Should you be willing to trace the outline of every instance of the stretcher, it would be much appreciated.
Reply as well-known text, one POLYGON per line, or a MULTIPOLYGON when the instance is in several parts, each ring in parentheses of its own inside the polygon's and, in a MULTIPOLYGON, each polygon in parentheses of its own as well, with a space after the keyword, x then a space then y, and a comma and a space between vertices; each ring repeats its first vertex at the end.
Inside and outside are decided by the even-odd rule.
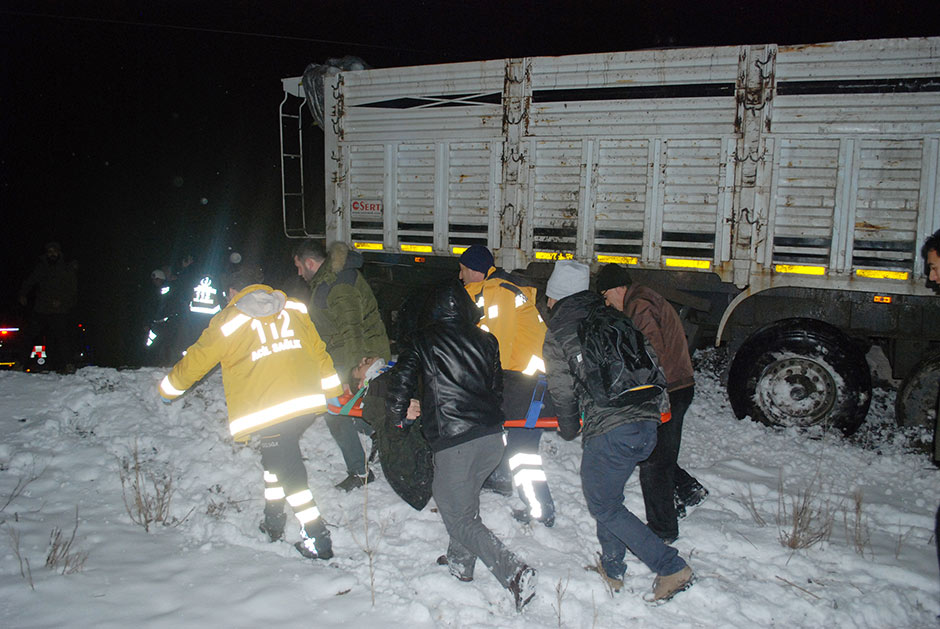
MULTIPOLYGON (((346 393, 338 397, 339 405, 328 403, 328 411, 333 414, 345 415, 356 417, 362 417, 362 396, 358 396, 350 393, 346 393)), ((558 429, 557 417, 538 417, 535 422, 534 426, 526 426, 528 420, 526 418, 506 420, 503 425, 508 428, 513 427, 530 427, 546 429, 558 429)))

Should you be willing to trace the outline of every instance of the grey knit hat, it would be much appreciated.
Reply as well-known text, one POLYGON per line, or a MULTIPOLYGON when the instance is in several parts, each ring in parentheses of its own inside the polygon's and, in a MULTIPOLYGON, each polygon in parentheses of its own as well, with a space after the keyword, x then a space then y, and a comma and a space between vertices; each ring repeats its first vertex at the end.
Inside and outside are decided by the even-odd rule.
POLYGON ((545 293, 547 297, 559 300, 575 293, 589 289, 590 270, 588 265, 571 260, 558 260, 548 281, 545 293))

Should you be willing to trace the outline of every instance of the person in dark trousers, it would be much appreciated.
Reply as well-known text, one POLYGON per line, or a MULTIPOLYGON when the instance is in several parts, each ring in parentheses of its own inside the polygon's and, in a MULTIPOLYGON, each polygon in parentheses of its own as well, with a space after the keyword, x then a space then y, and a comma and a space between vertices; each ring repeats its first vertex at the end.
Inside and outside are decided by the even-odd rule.
POLYGON ((693 572, 675 548, 667 545, 624 505, 624 488, 635 467, 648 457, 656 445, 658 427, 661 421, 660 406, 656 399, 615 407, 604 406, 596 402, 584 384, 583 374, 576 373, 583 361, 579 325, 595 308, 606 308, 601 296, 589 290, 589 266, 570 260, 559 260, 545 288, 550 314, 543 352, 546 362, 548 385, 556 407, 560 435, 569 441, 581 433, 583 451, 580 471, 583 491, 590 512, 596 521, 597 536, 601 546, 600 567, 611 588, 618 592, 623 586, 622 577, 626 570, 624 559, 627 548, 657 575, 653 581, 652 603, 665 601, 692 585, 693 572))
POLYGON ((546 326, 536 307, 536 287, 523 277, 496 267, 491 253, 485 246, 473 245, 462 253, 459 260, 459 276, 472 300, 483 312, 479 326, 496 336, 500 347, 501 366, 504 371, 504 411, 512 419, 526 418, 531 427, 515 427, 507 429, 507 447, 502 461, 483 487, 508 495, 514 486, 527 509, 514 512, 516 519, 526 522, 536 520, 548 527, 554 526, 555 507, 544 469, 539 447, 542 430, 533 426, 539 416, 555 416, 550 396, 545 395, 544 366, 542 351, 546 326))
POLYGON ((434 473, 432 494, 450 538, 447 554, 437 561, 449 567, 451 574, 462 581, 472 581, 477 558, 481 559, 500 583, 512 593, 517 610, 521 610, 535 595, 536 571, 516 557, 484 524, 479 513, 481 489, 484 481, 500 462, 505 446, 501 406, 502 378, 498 341, 493 335, 476 327, 481 313, 456 279, 435 289, 425 309, 426 323, 403 350, 395 367, 389 374, 386 408, 390 417, 405 425, 412 398, 420 400, 421 428, 433 452, 434 473))
MULTIPOLYGON (((309 314, 322 337, 344 384, 350 389, 356 386, 351 381, 351 372, 365 357, 377 357, 387 361, 391 358, 390 343, 373 293, 361 272, 363 261, 361 253, 340 242, 333 243, 327 251, 319 240, 305 240, 294 250, 294 262, 298 272, 310 286, 309 314)), ((363 419, 342 415, 326 415, 326 422, 332 436, 341 450, 347 470, 347 477, 335 486, 348 492, 374 480, 373 472, 366 469, 366 458, 358 434, 371 434, 372 429, 363 419)))
POLYGON ((286 520, 285 505, 289 505, 300 525, 300 540, 293 545, 303 557, 314 559, 330 559, 333 555, 331 537, 311 491, 299 444, 300 438, 326 406, 327 399, 338 395, 343 389, 324 344, 308 316, 304 304, 286 297, 284 293, 263 284, 260 267, 246 265, 223 280, 229 304, 211 319, 207 328, 160 384, 159 392, 166 403, 176 399, 220 363, 232 438, 238 442, 256 441, 260 447, 263 469, 265 508, 261 529, 273 542, 283 537, 286 520))
POLYGON ((34 352, 34 348, 44 337, 48 343, 44 344, 46 357, 39 356, 41 362, 46 358, 45 367, 67 373, 74 373, 75 353, 72 314, 77 298, 77 275, 75 265, 65 260, 59 242, 49 242, 45 246, 43 255, 32 272, 22 284, 19 294, 19 302, 24 307, 28 305, 30 294, 35 291, 32 312, 24 331, 23 338, 25 346, 20 349, 21 361, 17 367, 28 364, 34 352))
MULTIPOLYGON (((928 282, 932 284, 933 291, 940 293, 940 229, 926 239, 921 250, 928 272, 928 282)), ((940 466, 940 399, 938 399, 935 427, 933 458, 935 465, 940 466)), ((934 538, 937 549, 938 566, 940 566, 940 507, 938 507, 935 518, 935 533, 934 538)))
POLYGON ((627 271, 616 264, 607 264, 600 269, 595 280, 595 288, 604 298, 607 304, 626 314, 650 342, 666 375, 672 419, 659 426, 656 446, 648 459, 640 465, 640 479, 644 500, 648 526, 668 544, 679 536, 678 518, 685 516, 686 510, 699 504, 707 497, 708 491, 678 463, 684 417, 694 397, 694 376, 687 341, 679 315, 671 304, 653 289, 633 283, 627 271))

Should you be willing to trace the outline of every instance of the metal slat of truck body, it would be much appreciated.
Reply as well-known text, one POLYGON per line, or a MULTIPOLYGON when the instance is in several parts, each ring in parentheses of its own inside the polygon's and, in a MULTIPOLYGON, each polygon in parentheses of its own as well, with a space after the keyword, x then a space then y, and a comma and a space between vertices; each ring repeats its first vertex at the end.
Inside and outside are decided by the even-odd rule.
POLYGON ((502 135, 502 109, 500 100, 504 77, 504 61, 476 62, 348 73, 344 75, 343 128, 345 142, 363 142, 432 139, 454 140, 493 139, 502 135))
POLYGON ((828 268, 828 272, 865 274, 871 270, 890 269, 899 280, 917 273, 917 242, 925 236, 926 215, 937 211, 930 204, 929 180, 937 180, 926 158, 928 137, 940 135, 940 49, 937 38, 832 43, 818 46, 779 47, 776 64, 776 90, 769 136, 775 137, 778 147, 774 165, 772 233, 774 263, 818 264, 828 268), (828 134, 827 140, 813 139, 828 134))

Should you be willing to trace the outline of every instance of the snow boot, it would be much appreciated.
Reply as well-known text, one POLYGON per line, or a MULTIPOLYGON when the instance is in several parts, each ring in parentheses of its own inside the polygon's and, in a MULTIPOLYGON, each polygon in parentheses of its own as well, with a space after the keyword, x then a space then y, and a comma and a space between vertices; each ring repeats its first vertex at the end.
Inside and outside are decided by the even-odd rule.
POLYGON ((438 557, 436 563, 439 565, 448 567, 451 574, 461 582, 473 582, 473 577, 472 572, 469 572, 461 566, 456 563, 452 565, 449 561, 446 554, 438 557))
POLYGON ((526 564, 522 564, 510 581, 508 588, 513 595, 517 612, 521 612, 524 607, 534 598, 537 581, 537 571, 526 564))
POLYGON ((259 526, 259 530, 268 536, 270 542, 274 542, 283 538, 286 521, 287 517, 286 513, 282 512, 275 515, 270 515, 266 514, 264 519, 259 526))
POLYGON ((584 566, 584 570, 596 572, 601 576, 608 588, 611 595, 621 592, 624 586, 623 575, 618 577, 610 576, 605 569, 601 560, 600 554, 597 554, 596 559, 596 563, 593 565, 584 566))
POLYGON ((674 495, 674 501, 676 510, 677 518, 681 519, 687 516, 687 510, 700 504, 706 499, 709 494, 708 490, 700 484, 696 482, 692 488, 681 495, 676 491, 674 495))
POLYGON ((670 575, 665 575, 657 576, 654 580, 652 597, 647 599, 648 602, 659 604, 663 603, 671 599, 677 594, 688 589, 694 583, 694 575, 692 570, 687 564, 683 569, 670 575))
POLYGON ((369 469, 367 475, 362 475, 349 473, 346 478, 335 486, 337 488, 349 492, 374 481, 375 477, 372 471, 369 469))
POLYGON ((310 523, 301 528, 301 540, 295 543, 294 545, 298 552, 306 558, 327 560, 333 557, 331 538, 329 532, 318 518, 316 524, 310 523), (311 528, 316 535, 311 535, 307 528, 311 528))

